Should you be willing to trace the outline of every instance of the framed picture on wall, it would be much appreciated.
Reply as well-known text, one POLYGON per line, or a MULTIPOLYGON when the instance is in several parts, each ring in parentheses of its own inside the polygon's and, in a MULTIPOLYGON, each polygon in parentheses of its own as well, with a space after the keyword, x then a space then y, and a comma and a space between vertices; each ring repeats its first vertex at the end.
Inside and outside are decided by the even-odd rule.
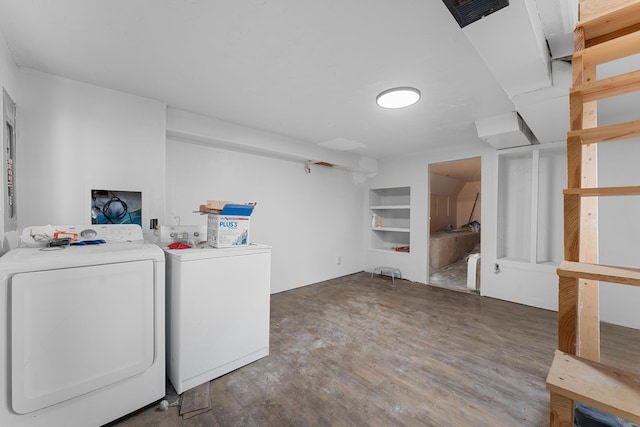
POLYGON ((91 189, 91 224, 136 224, 142 226, 142 201, 141 192, 91 189))

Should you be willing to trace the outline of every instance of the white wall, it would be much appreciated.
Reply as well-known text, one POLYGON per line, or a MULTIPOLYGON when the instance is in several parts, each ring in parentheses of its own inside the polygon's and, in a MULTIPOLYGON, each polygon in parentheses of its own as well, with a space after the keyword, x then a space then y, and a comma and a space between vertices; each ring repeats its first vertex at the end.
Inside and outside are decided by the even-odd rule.
MULTIPOLYGON (((363 185, 363 176, 340 169, 313 168, 311 175, 305 175, 302 163, 279 158, 271 151, 267 157, 174 140, 165 145, 166 120, 165 106, 158 102, 29 70, 15 68, 4 42, 0 38, 0 83, 6 87, 18 105, 18 138, 16 181, 19 227, 49 223, 89 223, 89 192, 92 188, 143 191, 143 225, 147 229, 150 218, 160 218, 160 223, 171 224, 175 213, 185 222, 204 223, 205 218, 191 213, 199 204, 211 198, 258 202, 252 226, 252 240, 274 246, 272 291, 277 292, 332 278, 381 265, 398 266, 406 279, 427 283, 429 164, 477 156, 482 156, 482 249, 481 286, 483 295, 549 309, 557 309, 557 278, 554 265, 517 263, 497 259, 497 220, 498 156, 494 150, 473 137, 465 146, 379 161, 377 176, 363 185), (368 188, 411 186, 411 252, 407 254, 388 254, 367 250, 369 217, 367 206, 368 188), (494 265, 500 261, 500 274, 494 274, 494 265)), ((640 207, 614 200, 603 204, 601 218, 610 219, 604 229, 608 237, 601 244, 602 262, 624 260, 628 266, 637 263, 637 244, 640 238, 635 215, 640 207)), ((640 329, 640 320, 635 309, 640 302, 640 289, 604 284, 601 291, 602 320, 640 329)), ((603 176, 624 178, 626 183, 606 185, 633 185, 639 174, 630 151, 638 149, 631 143, 624 145, 604 145, 601 166, 603 176)), ((344 157, 353 170, 375 170, 375 162, 344 157)), ((261 137, 248 129, 246 134, 258 145, 261 137)), ((233 133, 242 140, 243 130, 237 127, 233 133)))
MULTIPOLYGON (((498 153, 475 138, 469 138, 473 142, 461 147, 431 151, 427 153, 387 159, 378 162, 378 174, 370 184, 372 188, 403 186, 411 185, 411 253, 405 256, 385 257, 374 251, 366 250, 365 268, 368 272, 378 265, 388 265, 400 268, 405 278, 422 283, 427 283, 428 249, 428 164, 456 160, 473 156, 482 156, 481 207, 482 226, 481 257, 481 295, 557 311, 557 283, 556 266, 552 263, 528 263, 497 258, 498 223, 498 153), (494 265, 499 263, 499 273, 494 272, 494 265)), ((601 288, 601 317, 603 321, 640 329, 640 317, 635 309, 640 303, 640 289, 626 286, 604 284, 601 288)), ((619 259, 632 258, 639 267, 637 246, 640 241, 640 228, 634 222, 637 211, 635 204, 628 208, 605 205, 601 217, 611 217, 625 213, 627 218, 623 221, 618 217, 618 238, 605 240, 601 246, 601 262, 617 254, 619 259), (632 238, 627 238, 628 230, 633 230, 632 238)), ((601 169, 606 168, 610 176, 617 164, 628 164, 624 176, 628 185, 640 178, 640 173, 633 164, 637 156, 629 154, 629 150, 623 146, 616 148, 612 143, 607 149, 607 161, 601 161, 601 169)), ((551 240, 562 242, 550 235, 551 240)), ((522 233, 531 233, 528 229, 522 233)))
POLYGON ((364 174, 376 173, 377 168, 377 160, 361 156, 348 151, 340 151, 328 149, 313 143, 301 141, 293 138, 240 125, 219 119, 199 115, 169 107, 167 113, 167 136, 174 139, 208 143, 218 147, 237 151, 293 161, 305 162, 309 161, 314 162, 320 161, 333 164, 340 168, 364 174))
MULTIPOLYGON (((1 88, 5 89, 14 102, 18 103, 17 92, 17 80, 18 70, 14 62, 3 35, 0 32, 0 97, 1 95, 1 88)), ((4 236, 4 221, 1 219, 4 218, 4 202, 2 197, 0 197, 0 236, 4 236)), ((4 191, 6 187, 6 180, 4 168, 0 168, 2 178, 0 178, 0 188, 4 191)), ((3 122, 0 128, 0 141, 4 141, 5 137, 5 126, 3 122)), ((4 165, 5 161, 4 152, 0 152, 0 164, 4 165)), ((0 252, 6 250, 4 242, 0 242, 0 252)), ((0 117, 3 116, 0 109, 0 117)))
POLYGON ((272 264, 271 291, 274 293, 361 271, 364 262, 362 221, 364 184, 357 183, 353 173, 341 169, 313 166, 310 174, 305 174, 304 163, 227 150, 202 143, 179 141, 168 138, 167 143, 166 170, 167 204, 166 215, 169 224, 178 223, 173 219, 178 216, 181 224, 206 224, 206 216, 192 212, 208 200, 225 200, 239 202, 257 201, 251 221, 250 241, 272 245, 272 264))
MULTIPOLYGON (((188 143, 173 142, 166 148, 166 106, 158 102, 30 70, 20 70, 18 88, 19 98, 17 187, 18 227, 46 224, 90 224, 90 190, 95 188, 128 191, 142 191, 143 227, 150 239, 149 218, 158 218, 161 224, 172 224, 174 214, 181 217, 183 224, 191 220, 204 224, 205 218, 191 213, 209 198, 259 202, 252 226, 252 239, 273 246, 273 291, 277 292, 360 271, 363 264, 363 234, 361 227, 363 176, 343 169, 314 166, 310 175, 305 174, 304 163, 274 158, 271 152, 267 157, 188 143)), ((260 133, 234 125, 234 137, 250 136, 253 143, 260 143, 260 133)), ((375 162, 365 161, 366 168, 375 167, 375 162)))
MULTIPOLYGON (((427 283, 428 238, 429 194, 428 176, 429 172, 428 163, 422 154, 383 160, 378 162, 378 174, 370 180, 370 188, 411 187, 410 249, 409 253, 382 252, 371 249, 371 231, 367 230, 366 246, 365 271, 373 271, 376 267, 385 266, 399 268, 403 278, 422 283, 427 283)), ((362 218, 363 227, 368 229, 368 212, 362 218)))
POLYGON ((421 283, 428 283, 428 266, 429 192, 429 164, 444 162, 482 156, 482 179, 481 183, 483 199, 481 216, 484 220, 481 225, 482 239, 482 271, 488 271, 489 265, 493 265, 491 257, 495 258, 495 224, 486 218, 495 218, 495 208, 492 216, 487 216, 487 206, 495 205, 496 195, 496 178, 493 173, 495 169, 495 150, 477 139, 471 132, 468 139, 474 142, 452 148, 446 148, 381 160, 378 165, 378 174, 371 181, 371 188, 403 186, 411 186, 411 252, 407 254, 395 254, 391 257, 366 249, 365 270, 370 271, 377 266, 386 265, 400 268, 404 278, 421 283), (490 240, 494 240, 494 248, 490 246, 490 240))
POLYGON ((4 37, 0 32, 0 83, 11 96, 15 98, 15 93, 17 82, 17 69, 4 37))
MULTIPOLYGON (((639 219, 640 207, 640 197, 634 197, 608 197, 599 199, 599 211, 600 263, 607 265, 617 265, 640 269, 640 223, 639 219)), ((599 186, 604 187, 637 185, 640 180, 637 160, 640 156, 640 138, 598 145, 599 179, 599 186)), ((600 290, 601 311, 607 314, 607 321, 637 328, 640 323, 640 287, 603 283, 600 290)))
POLYGON ((101 189, 142 192, 142 225, 148 234, 149 218, 163 219, 164 205, 164 168, 166 106, 159 102, 22 68, 19 74, 18 105, 17 193, 18 227, 48 224, 90 224, 90 189, 101 189))

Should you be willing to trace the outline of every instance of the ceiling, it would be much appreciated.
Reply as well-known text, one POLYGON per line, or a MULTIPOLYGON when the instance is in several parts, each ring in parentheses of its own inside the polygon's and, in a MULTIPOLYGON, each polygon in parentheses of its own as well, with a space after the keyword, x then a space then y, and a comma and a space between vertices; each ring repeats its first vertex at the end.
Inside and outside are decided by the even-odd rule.
MULTIPOLYGON (((569 8, 578 0, 511 0, 511 5, 461 30, 441 0, 240 0, 232 1, 210 0, 0 0, 0 29, 18 66, 56 75, 161 101, 171 107, 286 136, 307 143, 377 159, 474 141, 483 144, 477 135, 474 121, 519 109, 527 111, 528 94, 541 88, 527 73, 508 69, 520 60, 524 70, 537 70, 549 80, 551 58, 564 56, 572 38, 569 8), (394 86, 414 86, 422 92, 420 103, 404 109, 384 110, 375 105, 376 94, 394 86), (505 41, 514 43, 521 60, 507 51, 500 52, 505 41), (518 30, 501 32, 502 20, 518 30), (551 49, 540 48, 540 41, 551 49)), ((545 130, 552 119, 536 99, 534 111, 542 110, 545 130)), ((560 96, 566 96, 567 88, 560 88, 560 96)), ((562 100, 558 108, 569 110, 562 100)), ((566 122, 559 125, 564 133, 566 122)))

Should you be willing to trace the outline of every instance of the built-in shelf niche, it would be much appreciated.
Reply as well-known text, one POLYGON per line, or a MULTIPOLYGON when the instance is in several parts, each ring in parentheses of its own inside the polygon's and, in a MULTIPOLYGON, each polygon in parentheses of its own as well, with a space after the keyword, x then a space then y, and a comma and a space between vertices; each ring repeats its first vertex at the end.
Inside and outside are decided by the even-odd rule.
POLYGON ((510 151, 498 154, 498 209, 497 226, 498 234, 497 255, 498 259, 539 264, 551 263, 556 264, 563 260, 563 206, 562 191, 566 186, 566 151, 564 146, 554 145, 549 147, 510 151))
POLYGON ((408 247, 410 244, 410 204, 411 200, 410 187, 396 187, 390 188, 373 189, 370 191, 369 205, 370 209, 371 249, 401 253, 407 252, 397 252, 394 248, 401 247, 408 247))

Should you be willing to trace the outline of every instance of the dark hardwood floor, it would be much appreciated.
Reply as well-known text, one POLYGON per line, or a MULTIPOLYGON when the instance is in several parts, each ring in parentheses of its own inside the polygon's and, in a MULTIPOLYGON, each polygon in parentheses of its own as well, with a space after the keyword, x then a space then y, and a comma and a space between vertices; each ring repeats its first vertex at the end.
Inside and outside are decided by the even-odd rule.
MULTIPOLYGON (((556 345, 556 313, 493 299, 410 282, 382 277, 371 279, 368 273, 358 273, 274 295, 271 299, 271 344, 269 356, 210 382, 210 410, 192 418, 180 417, 177 406, 161 412, 155 404, 112 425, 120 427, 143 426, 519 426, 539 427, 548 425, 549 395, 545 388, 545 380, 556 345)), ((602 324, 602 361, 630 369, 640 353, 640 330, 602 324)), ((179 400, 169 393, 169 403, 179 400)))

